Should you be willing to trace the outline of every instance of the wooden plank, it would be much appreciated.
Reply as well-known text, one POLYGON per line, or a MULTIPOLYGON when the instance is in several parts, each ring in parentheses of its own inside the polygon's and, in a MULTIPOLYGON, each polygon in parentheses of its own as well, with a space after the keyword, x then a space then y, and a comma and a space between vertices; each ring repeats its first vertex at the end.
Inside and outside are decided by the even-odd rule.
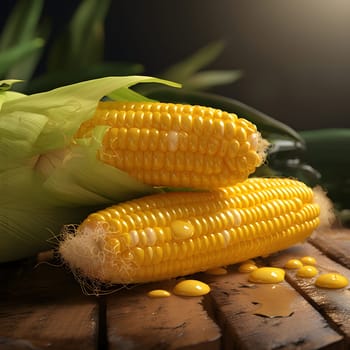
POLYGON ((203 308, 203 297, 181 297, 174 295, 164 298, 151 298, 146 295, 148 291, 161 288, 171 291, 176 280, 163 282, 137 286, 131 289, 119 291, 107 297, 107 332, 109 344, 109 350, 120 349, 130 350, 139 349, 189 349, 193 350, 198 349, 218 350, 220 346, 220 330, 203 308))
POLYGON ((333 228, 335 229, 324 230, 316 233, 310 238, 310 242, 317 247, 328 256, 350 269, 350 229, 338 228, 333 228))
POLYGON ((257 349, 261 350, 286 349, 314 350, 319 349, 343 349, 344 344, 343 337, 333 330, 314 308, 286 282, 278 284, 277 294, 273 289, 275 285, 265 285, 249 283, 247 274, 237 272, 236 266, 232 266, 228 275, 220 276, 210 276, 204 278, 212 287, 211 295, 214 310, 216 310, 216 319, 223 332, 223 349, 257 349), (277 317, 264 317, 260 315, 262 306, 273 309, 277 317), (276 303, 282 300, 289 304, 290 312, 286 312, 286 305, 280 303, 276 311, 276 303), (275 297, 267 299, 263 297, 274 292, 275 297), (278 308, 284 309, 280 312, 289 316, 280 317, 278 308))
MULTIPOLYGON (((15 264, 12 273, 12 277, 7 286, 1 286, 0 323, 0 348, 46 349, 59 350, 65 349, 70 350, 84 349, 88 350, 97 348, 98 314, 98 307, 96 298, 84 296, 78 284, 67 271, 61 268, 51 266, 44 264, 35 267, 31 261, 20 265, 15 264)), ((5 269, 9 269, 8 264, 5 269)))
MULTIPOLYGON (((37 267, 30 261, 0 265, 0 349, 98 349, 121 350, 173 349, 190 350, 246 349, 277 350, 282 349, 321 350, 350 349, 350 287, 339 290, 327 290, 314 287, 312 278, 307 280, 296 277, 294 271, 287 271, 286 282, 276 285, 261 285, 248 283, 247 274, 237 273, 237 266, 230 266, 228 275, 218 276, 199 274, 191 276, 210 284, 212 292, 203 298, 186 298, 173 295, 163 299, 151 299, 146 295, 149 290, 161 288, 172 290, 176 280, 138 286, 122 290, 102 298, 85 296, 70 273, 61 268, 42 264, 37 267), (103 306, 99 311, 99 300, 103 306)), ((349 252, 349 231, 341 230, 321 233, 312 238, 312 244, 325 250, 326 256, 320 250, 309 244, 298 245, 258 262, 281 267, 290 258, 312 255, 317 259, 320 272, 336 271, 350 278, 348 266, 349 252)))
MULTIPOLYGON (((302 278, 297 276, 295 270, 288 270, 286 279, 302 293, 313 305, 320 313, 330 321, 334 328, 339 330, 346 338, 348 345, 350 345, 350 290, 349 286, 345 288, 332 290, 317 287, 313 284, 316 278, 302 278)), ((305 256, 313 256, 317 261, 317 268, 320 273, 337 272, 345 276, 350 280, 350 270, 332 260, 310 244, 302 244, 293 247, 282 253, 269 257, 269 262, 275 266, 283 266, 288 259, 293 258, 299 258, 305 256)))

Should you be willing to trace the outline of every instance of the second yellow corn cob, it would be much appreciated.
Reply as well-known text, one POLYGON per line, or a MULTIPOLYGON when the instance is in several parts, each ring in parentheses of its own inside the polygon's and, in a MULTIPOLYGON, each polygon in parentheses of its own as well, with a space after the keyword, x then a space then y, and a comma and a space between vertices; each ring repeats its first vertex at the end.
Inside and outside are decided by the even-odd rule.
POLYGON ((212 188, 231 185, 244 180, 264 161, 267 142, 263 140, 255 125, 244 119, 238 117, 234 114, 207 107, 165 103, 137 102, 100 102, 93 118, 83 123, 75 135, 76 139, 91 137, 94 127, 104 125, 107 129, 97 156, 100 160, 124 171, 144 183, 160 186, 203 188, 212 188))
POLYGON ((281 250, 306 239, 319 224, 320 206, 314 202, 313 191, 304 184, 295 180, 285 179, 251 178, 232 187, 220 188, 206 192, 178 192, 158 194, 119 204, 90 215, 77 230, 76 235, 67 235, 65 240, 61 243, 59 250, 64 259, 75 272, 100 281, 115 283, 134 283, 168 279, 242 261, 281 250))

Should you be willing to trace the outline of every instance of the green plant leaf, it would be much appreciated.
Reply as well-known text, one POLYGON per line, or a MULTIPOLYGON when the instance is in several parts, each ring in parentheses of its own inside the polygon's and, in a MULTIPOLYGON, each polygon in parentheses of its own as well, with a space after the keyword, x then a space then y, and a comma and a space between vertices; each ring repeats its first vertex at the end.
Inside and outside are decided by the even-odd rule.
POLYGON ((194 74, 190 77, 184 82, 184 87, 189 89, 196 90, 205 90, 212 87, 220 85, 229 84, 234 82, 241 78, 244 73, 240 70, 208 70, 200 72, 194 74))
MULTIPOLYGON (((87 81, 32 95, 9 99, 4 102, 0 111, 0 253, 0 262, 18 259, 32 255, 42 250, 52 248, 53 236, 59 234, 62 226, 66 224, 78 224, 91 212, 119 201, 159 191, 159 189, 143 184, 125 173, 100 161, 95 155, 105 132, 105 127, 96 127, 91 136, 73 142, 72 138, 82 122, 90 118, 102 97, 111 94, 116 98, 126 98, 125 89, 140 83, 158 83, 178 86, 172 82, 145 76, 125 76, 123 77, 109 77, 87 81)), ((12 91, 5 91, 1 94, 8 94, 12 91)))
POLYGON ((45 45, 49 36, 51 28, 49 20, 45 20, 38 26, 38 37, 41 38, 44 42, 42 46, 36 50, 29 54, 23 59, 11 67, 7 73, 7 77, 19 77, 25 82, 18 87, 17 86, 17 91, 26 92, 27 86, 30 82, 32 78, 42 56, 45 48, 45 45))
POLYGON ((18 88, 23 91, 28 81, 31 77, 35 69, 42 54, 42 52, 48 32, 48 27, 40 24, 41 15, 44 3, 44 0, 33 0, 29 1, 21 0, 16 3, 4 27, 0 40, 1 61, 0 66, 0 75, 9 78, 14 77, 23 79, 26 82, 18 88))
POLYGON ((22 82, 21 80, 13 79, 9 79, 5 80, 0 80, 0 112, 4 102, 7 101, 23 97, 25 95, 15 91, 10 91, 10 88, 11 90, 13 84, 17 83, 22 82))
POLYGON ((121 88, 124 89, 136 84, 143 83, 157 83, 164 84, 176 87, 178 85, 172 82, 147 76, 112 76, 82 82, 62 87, 48 91, 27 96, 11 101, 4 102, 0 114, 0 118, 4 115, 12 115, 18 111, 23 115, 27 113, 35 113, 39 115, 44 115, 49 118, 47 123, 38 138, 35 144, 36 152, 40 153, 47 152, 53 149, 65 147, 70 143, 72 137, 81 123, 92 115, 97 106, 99 100, 105 96, 114 93, 121 88))
POLYGON ((110 5, 110 0, 85 0, 80 3, 70 22, 69 26, 61 37, 55 43, 49 55, 48 70, 51 71, 70 68, 75 69, 79 67, 86 66, 102 61, 103 57, 104 36, 103 23, 108 9, 110 5))
POLYGON ((182 83, 184 83, 196 72, 208 65, 212 62, 220 55, 224 48, 224 44, 223 41, 216 41, 200 49, 193 54, 181 61, 173 65, 163 72, 161 75, 163 78, 182 83))
POLYGON ((2 32, 0 39, 0 51, 4 50, 25 42, 30 41, 37 36, 37 30, 38 24, 41 14, 44 2, 43 0, 35 0, 31 1, 23 0, 19 0, 16 4, 7 21, 2 32))
POLYGON ((29 41, 24 42, 13 47, 8 49, 0 55, 0 76, 4 76, 7 72, 9 70, 16 64, 27 57, 27 56, 32 54, 43 47, 44 43, 43 39, 39 38, 36 38, 29 41))
POLYGON ((88 63, 97 62, 103 58, 103 22, 110 4, 110 0, 84 0, 81 4, 76 12, 70 25, 71 45, 71 55, 75 62, 82 62, 88 63))

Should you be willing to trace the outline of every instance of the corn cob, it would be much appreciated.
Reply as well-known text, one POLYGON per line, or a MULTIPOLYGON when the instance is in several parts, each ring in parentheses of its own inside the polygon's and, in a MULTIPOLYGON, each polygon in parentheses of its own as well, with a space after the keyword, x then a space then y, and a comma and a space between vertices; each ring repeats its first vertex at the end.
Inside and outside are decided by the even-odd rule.
POLYGON ((161 280, 194 273, 216 267, 231 264, 284 249, 307 238, 319 224, 319 206, 313 200, 313 190, 297 180, 272 178, 251 178, 234 186, 199 192, 172 192, 153 195, 122 203, 92 214, 80 225, 74 235, 67 234, 65 239, 60 245, 59 250, 63 258, 70 266, 73 271, 100 281, 115 283, 134 283, 161 280))
POLYGON ((245 180, 264 160, 267 141, 262 139, 254 124, 233 114, 207 107, 165 103, 137 102, 100 102, 93 118, 83 123, 75 135, 75 139, 91 137, 93 128, 103 124, 107 129, 97 156, 102 161, 124 171, 144 183, 159 186, 203 188, 211 188, 230 185, 245 180))

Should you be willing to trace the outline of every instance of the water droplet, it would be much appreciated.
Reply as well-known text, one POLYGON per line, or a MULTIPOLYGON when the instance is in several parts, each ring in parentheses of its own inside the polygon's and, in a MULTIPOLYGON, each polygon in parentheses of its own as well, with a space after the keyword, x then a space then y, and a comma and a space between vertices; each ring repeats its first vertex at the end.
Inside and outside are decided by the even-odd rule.
POLYGON ((173 237, 176 240, 182 240, 193 237, 194 232, 194 227, 191 222, 186 221, 182 220, 173 220, 170 225, 173 237))
POLYGON ((346 287, 349 283, 348 279, 344 276, 338 273, 326 273, 321 275, 316 279, 315 284, 317 286, 323 288, 336 289, 346 287))
POLYGON ((251 272, 249 276, 249 280, 250 282, 259 283, 279 283, 283 281, 285 276, 285 272, 284 270, 280 268, 270 267, 261 267, 251 272))
POLYGON ((300 260, 296 259, 292 259, 288 260, 284 266, 287 269, 298 269, 302 267, 303 265, 303 264, 300 260))
POLYGON ((311 265, 313 266, 317 264, 315 263, 317 263, 315 258, 310 256, 305 256, 301 258, 300 257, 300 261, 305 265, 311 265))
POLYGON ((297 274, 297 276, 307 278, 311 278, 317 275, 318 274, 318 270, 313 266, 309 265, 305 265, 298 269, 297 274))
POLYGON ((249 273, 253 271, 258 269, 254 262, 245 262, 239 265, 238 271, 242 273, 249 273))
POLYGON ((200 281, 194 280, 184 280, 176 284, 176 285, 173 290, 174 294, 182 296, 201 296, 209 293, 210 292, 210 288, 207 284, 200 281))
POLYGON ((264 284, 266 285, 261 285, 256 289, 250 291, 254 297, 253 301, 259 304, 258 308, 254 310, 254 314, 259 315, 266 317, 272 318, 277 317, 286 317, 290 316, 293 312, 293 305, 298 296, 298 295, 294 290, 289 288, 284 285, 268 285, 264 284))

